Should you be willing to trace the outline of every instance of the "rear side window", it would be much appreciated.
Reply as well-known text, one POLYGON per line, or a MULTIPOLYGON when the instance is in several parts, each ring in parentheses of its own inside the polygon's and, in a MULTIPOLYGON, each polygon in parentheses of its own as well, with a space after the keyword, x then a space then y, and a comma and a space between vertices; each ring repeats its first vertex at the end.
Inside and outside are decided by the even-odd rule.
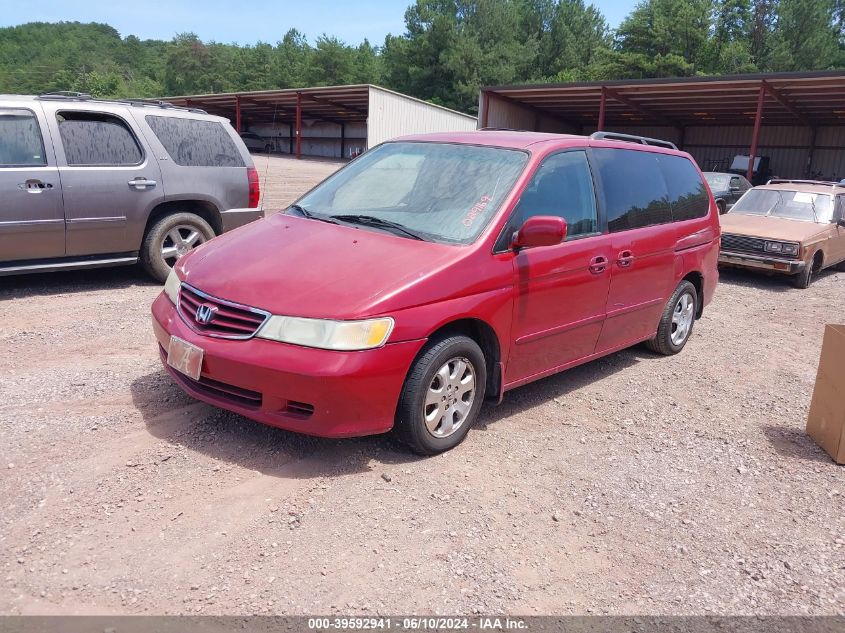
POLYGON ((690 160, 681 156, 657 154, 657 156, 668 191, 673 221, 689 220, 706 216, 709 209, 709 198, 704 184, 697 170, 690 160))
POLYGON ((650 152, 605 148, 593 149, 593 155, 602 186, 602 192, 610 232, 616 232, 665 223, 672 222, 672 213, 669 201, 670 197, 658 161, 658 154, 650 152))
POLYGON ((177 117, 146 115, 146 121, 175 163, 182 166, 205 167, 244 167, 245 163, 237 147, 226 130, 220 122, 177 117))
POLYGON ((14 108, 0 108, 0 167, 33 166, 41 166, 46 165, 46 161, 40 129, 34 114, 30 110, 14 108))
POLYGON ((138 165, 143 159, 143 153, 134 136, 124 121, 118 117, 106 114, 69 111, 62 111, 57 114, 60 135, 68 165, 87 166, 103 166, 138 165))

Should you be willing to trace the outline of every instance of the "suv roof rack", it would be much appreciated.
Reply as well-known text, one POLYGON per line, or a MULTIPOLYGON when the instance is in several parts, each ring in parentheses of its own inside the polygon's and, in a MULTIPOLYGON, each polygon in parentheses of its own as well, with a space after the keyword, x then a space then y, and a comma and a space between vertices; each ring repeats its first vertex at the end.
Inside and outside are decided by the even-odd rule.
POLYGON ((642 136, 611 132, 597 131, 590 135, 590 138, 596 140, 618 140, 622 141, 667 148, 677 150, 677 146, 673 142, 642 136))
POLYGON ((496 127, 482 127, 477 131, 504 131, 525 132, 530 130, 514 128, 496 127))
POLYGON ((92 94, 73 91, 53 91, 40 94, 38 98, 45 99, 53 99, 60 100, 64 99, 69 100, 93 100, 92 94))
POLYGON ((786 184, 790 183, 799 184, 827 185, 836 186, 845 186, 842 182, 801 179, 784 179, 776 178, 768 180, 766 184, 786 184))
POLYGON ((205 110, 193 107, 189 107, 177 106, 165 101, 152 99, 148 100, 140 99, 108 99, 96 98, 87 93, 68 91, 57 91, 40 94, 36 99, 51 100, 83 101, 99 103, 120 104, 138 107, 156 107, 191 112, 201 114, 208 114, 205 110))

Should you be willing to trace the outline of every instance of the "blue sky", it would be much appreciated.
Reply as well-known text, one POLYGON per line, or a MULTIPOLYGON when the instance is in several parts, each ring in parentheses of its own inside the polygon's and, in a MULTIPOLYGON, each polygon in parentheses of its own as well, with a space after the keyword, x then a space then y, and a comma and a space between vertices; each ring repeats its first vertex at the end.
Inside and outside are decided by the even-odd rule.
MULTIPOLYGON (((299 28, 312 42, 323 33, 336 36, 350 44, 356 44, 367 38, 375 45, 381 45, 387 33, 400 34, 404 32, 404 11, 413 0, 240 0, 148 0, 136 3, 117 0, 73 0, 61 2, 54 0, 0 0, 0 26, 11 26, 33 21, 60 21, 103 22, 112 25, 124 36, 133 34, 141 38, 170 39, 177 33, 193 31, 202 39, 245 44, 260 41, 275 43, 292 27, 299 28)), ((611 26, 615 26, 634 8, 635 0, 591 0, 603 12, 611 26)))

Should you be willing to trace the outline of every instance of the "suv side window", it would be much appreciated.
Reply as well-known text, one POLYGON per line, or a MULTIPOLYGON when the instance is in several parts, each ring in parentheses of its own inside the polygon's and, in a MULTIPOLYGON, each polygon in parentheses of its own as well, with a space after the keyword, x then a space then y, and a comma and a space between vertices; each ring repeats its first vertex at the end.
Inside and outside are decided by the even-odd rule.
POLYGON ((653 225, 671 222, 673 218, 669 201, 669 194, 657 160, 658 153, 643 151, 608 148, 595 148, 592 153, 599 176, 610 232, 618 232, 653 225))
POLYGON ((117 116, 107 114, 71 111, 59 111, 57 117, 59 131, 68 165, 83 166, 106 166, 137 165, 143 161, 143 153, 137 141, 125 122, 117 116))
POLYGON ((30 110, 21 108, 0 108, 0 167, 43 166, 47 164, 40 128, 34 113, 30 110))
POLYGON ((164 147, 170 157, 177 165, 198 167, 209 166, 244 167, 245 163, 237 147, 226 130, 220 122, 179 117, 147 115, 145 120, 164 147))
POLYGON ((659 154, 657 155, 664 179, 668 187, 670 203, 673 221, 681 221, 705 217, 709 210, 709 197, 703 181, 693 163, 685 157, 659 154))
POLYGON ((585 151, 567 151, 547 157, 538 168, 522 195, 512 218, 513 230, 517 230, 528 218, 539 215, 548 216, 559 216, 566 220, 568 225, 567 239, 597 233, 597 214, 592 177, 585 151))

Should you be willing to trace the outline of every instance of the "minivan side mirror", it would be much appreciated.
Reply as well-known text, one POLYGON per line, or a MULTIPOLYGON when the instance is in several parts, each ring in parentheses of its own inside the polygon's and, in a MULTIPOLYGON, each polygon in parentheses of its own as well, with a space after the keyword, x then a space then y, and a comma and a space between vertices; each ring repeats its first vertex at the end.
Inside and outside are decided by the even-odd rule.
POLYGON ((510 246, 514 250, 526 248, 557 245, 564 241, 567 234, 567 225, 566 220, 558 216, 534 216, 527 219, 519 230, 515 232, 510 246))

